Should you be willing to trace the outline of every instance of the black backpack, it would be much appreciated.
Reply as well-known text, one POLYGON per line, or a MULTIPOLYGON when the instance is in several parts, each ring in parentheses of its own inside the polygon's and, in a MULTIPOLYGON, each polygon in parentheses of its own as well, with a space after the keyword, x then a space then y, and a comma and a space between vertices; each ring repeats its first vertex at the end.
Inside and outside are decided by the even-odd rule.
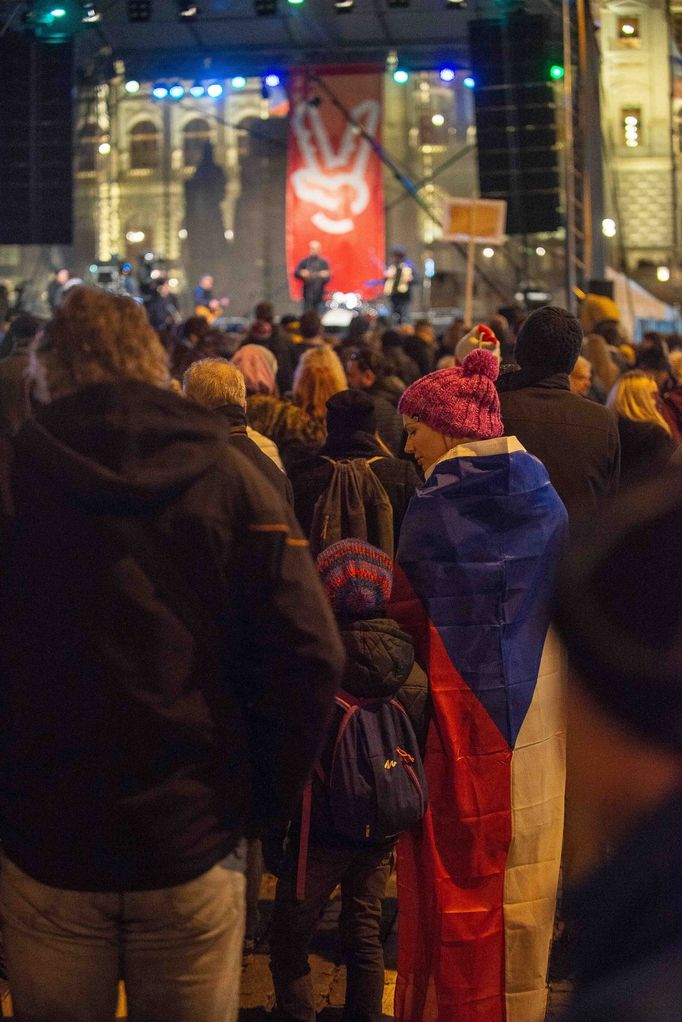
POLYGON ((394 552, 393 509, 385 488, 369 466, 380 458, 371 459, 355 458, 336 461, 329 459, 333 467, 332 477, 327 487, 316 501, 310 533, 311 552, 316 556, 327 547, 343 539, 361 539, 384 551, 392 559, 394 552))

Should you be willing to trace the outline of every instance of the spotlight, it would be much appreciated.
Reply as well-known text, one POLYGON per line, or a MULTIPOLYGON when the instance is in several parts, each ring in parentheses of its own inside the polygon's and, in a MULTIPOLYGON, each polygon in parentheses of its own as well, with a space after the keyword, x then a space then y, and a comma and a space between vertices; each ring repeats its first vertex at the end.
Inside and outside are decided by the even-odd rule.
POLYGON ((288 0, 288 3, 295 6, 299 6, 299 5, 303 4, 304 0, 288 0))
POLYGON ((445 122, 445 118, 443 114, 439 113, 434 113, 431 119, 432 123, 435 127, 440 127, 444 126, 445 122))
POLYGON ((237 75, 232 78, 230 83, 232 88, 236 90, 241 90, 246 87, 247 82, 246 78, 241 75, 237 75))
POLYGON ((554 81, 559 81, 563 79, 565 74, 565 70, 563 66, 555 64, 550 67, 549 72, 550 78, 554 81))
POLYGON ((200 11, 198 5, 192 0, 177 0, 178 18, 184 20, 191 20, 197 17, 200 11))
POLYGON ((265 76, 264 83, 269 88, 277 88, 281 84, 281 80, 279 75, 275 73, 270 73, 265 76))
POLYGON ((335 0, 334 7, 337 13, 349 13, 353 10, 354 6, 354 0, 335 0))
POLYGON ((108 141, 104 141, 98 145, 98 150, 101 155, 108 155, 111 151, 111 146, 108 141))
POLYGON ((612 238, 616 236, 617 232, 617 226, 615 221, 611 218, 606 218, 602 220, 602 232, 605 237, 612 238))
POLYGON ((446 0, 445 7, 449 10, 463 9, 467 7, 467 0, 446 0))
POLYGON ((26 23, 36 37, 47 43, 59 43, 67 41, 74 35, 82 23, 83 9, 75 0, 63 0, 59 2, 52 0, 36 0, 26 13, 26 23))
POLYGON ((482 249, 482 254, 485 258, 489 259, 493 258, 495 254, 495 250, 491 247, 486 247, 482 249))
POLYGON ((669 282, 671 274, 669 266, 662 265, 657 267, 656 272, 657 280, 662 283, 669 282))
POLYGON ((182 99, 185 95, 186 91, 183 85, 178 82, 174 82, 169 88, 168 93, 171 99, 178 100, 182 99))
POLYGON ((454 81, 456 76, 456 72, 454 68, 450 66, 445 66, 440 69, 439 76, 442 81, 448 83, 454 81))
POLYGON ((138 93, 140 90, 140 82, 134 79, 131 79, 125 82, 124 88, 127 93, 132 95, 138 93))
POLYGON ((207 95, 212 98, 218 98, 223 95, 224 89, 222 83, 213 81, 207 85, 206 91, 207 95))
POLYGON ((152 94, 153 98, 160 100, 164 99, 168 97, 169 91, 168 86, 162 82, 158 82, 153 85, 152 90, 152 94))
POLYGON ((129 22, 134 23, 150 22, 152 15, 152 0, 127 0, 127 17, 129 22))
POLYGON ((410 76, 408 70, 398 67, 393 73, 393 77, 394 81, 398 84, 406 84, 409 80, 410 76))
POLYGON ((476 83, 474 78, 470 75, 463 78, 463 84, 466 88, 471 89, 475 88, 476 83))
POLYGON ((84 0, 82 5, 83 11, 81 20, 85 24, 93 24, 101 21, 102 16, 96 8, 94 3, 89 0, 84 0))
POLYGON ((256 16, 275 16, 277 13, 277 9, 278 5, 277 0, 255 0, 254 4, 254 8, 256 16))
POLYGON ((206 95, 206 89, 204 85, 200 82, 196 82, 190 87, 189 91, 190 95, 194 98, 200 98, 206 95))

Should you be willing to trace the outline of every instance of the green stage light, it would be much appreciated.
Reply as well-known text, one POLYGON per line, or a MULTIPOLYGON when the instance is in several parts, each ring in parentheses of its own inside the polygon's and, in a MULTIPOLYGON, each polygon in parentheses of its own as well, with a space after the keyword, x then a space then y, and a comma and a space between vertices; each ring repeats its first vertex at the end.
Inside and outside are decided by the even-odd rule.
POLYGON ((58 43, 67 41, 80 29, 83 15, 82 5, 74 0, 63 0, 59 2, 52 0, 37 0, 27 14, 26 19, 26 24, 37 38, 50 43, 58 43))
POLYGON ((563 66, 556 64, 554 64, 550 67, 549 72, 550 78, 555 81, 559 81, 564 78, 565 70, 563 66))

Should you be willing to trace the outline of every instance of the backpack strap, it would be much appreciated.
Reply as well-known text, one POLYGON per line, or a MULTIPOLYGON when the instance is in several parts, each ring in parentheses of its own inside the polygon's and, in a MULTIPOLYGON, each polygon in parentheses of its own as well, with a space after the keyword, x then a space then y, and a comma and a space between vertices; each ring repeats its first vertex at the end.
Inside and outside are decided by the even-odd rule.
POLYGON ((303 794, 301 828, 299 843, 299 850, 296 879, 296 899, 302 901, 305 896, 305 886, 308 856, 311 820, 312 802, 312 780, 309 778, 305 786, 303 794))

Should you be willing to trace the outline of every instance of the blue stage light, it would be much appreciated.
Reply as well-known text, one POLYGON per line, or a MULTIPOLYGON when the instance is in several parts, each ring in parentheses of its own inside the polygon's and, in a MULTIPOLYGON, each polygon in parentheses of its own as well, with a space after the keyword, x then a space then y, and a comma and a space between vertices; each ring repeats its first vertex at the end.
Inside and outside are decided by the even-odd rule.
POLYGON ((175 100, 181 100, 185 95, 185 89, 183 85, 178 82, 174 82, 170 87, 168 91, 169 97, 175 100))
POLYGON ((264 80, 266 85, 270 88, 276 88, 281 84, 281 80, 279 75, 275 73, 270 73, 266 75, 264 80))
POLYGON ((473 89, 476 83, 474 77, 468 76, 463 79, 463 84, 466 88, 473 89))
POLYGON ((169 93, 168 86, 162 82, 158 82, 153 85, 152 90, 152 94, 153 98, 161 100, 167 98, 169 93))
POLYGON ((194 98, 200 98, 206 95, 206 89, 204 85, 200 82, 196 82, 190 87, 189 91, 190 95, 194 98))
POLYGON ((236 90, 240 90, 246 87, 247 81, 245 77, 241 75, 236 75, 231 80, 231 87, 236 90))
POLYGON ((453 81, 456 76, 456 72, 454 68, 450 66, 445 66, 440 69, 439 76, 442 81, 448 83, 453 81))
POLYGON ((223 95, 224 89, 222 83, 218 82, 212 82, 208 84, 206 89, 207 95, 212 98, 218 98, 223 95))

